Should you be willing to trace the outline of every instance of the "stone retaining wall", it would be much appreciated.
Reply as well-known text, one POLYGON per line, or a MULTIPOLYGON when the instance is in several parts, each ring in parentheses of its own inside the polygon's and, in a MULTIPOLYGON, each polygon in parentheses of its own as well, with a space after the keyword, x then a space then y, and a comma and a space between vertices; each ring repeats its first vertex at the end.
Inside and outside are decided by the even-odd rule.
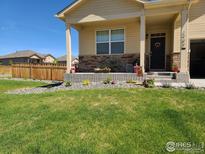
POLYGON ((142 77, 136 77, 138 76, 134 73, 78 73, 74 74, 65 74, 65 81, 71 81, 73 83, 78 83, 83 81, 84 80, 88 80, 92 82, 102 82, 108 78, 112 79, 110 80, 119 81, 125 81, 130 80, 139 81, 143 82, 146 77, 146 75, 145 75, 142 77))

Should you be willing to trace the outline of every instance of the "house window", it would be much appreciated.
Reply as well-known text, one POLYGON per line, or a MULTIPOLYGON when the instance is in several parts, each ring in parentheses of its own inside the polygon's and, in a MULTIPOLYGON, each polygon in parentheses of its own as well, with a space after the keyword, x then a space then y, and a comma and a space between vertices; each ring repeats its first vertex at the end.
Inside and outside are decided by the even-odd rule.
POLYGON ((97 31, 96 34, 96 40, 97 54, 120 54, 124 53, 124 29, 116 29, 118 30, 113 30, 97 31))

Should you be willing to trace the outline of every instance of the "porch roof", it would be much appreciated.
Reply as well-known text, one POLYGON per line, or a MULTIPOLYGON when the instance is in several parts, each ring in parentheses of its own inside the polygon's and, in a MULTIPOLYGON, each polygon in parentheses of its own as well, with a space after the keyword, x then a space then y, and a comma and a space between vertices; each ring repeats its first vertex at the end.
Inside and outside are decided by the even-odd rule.
MULTIPOLYGON (((181 1, 177 0, 134 0, 138 3, 139 5, 139 3, 143 5, 144 7, 145 8, 150 9, 148 8, 164 7, 172 5, 178 5, 187 4, 188 2, 192 2, 197 0, 179 0, 181 1)), ((64 20, 65 18, 65 14, 69 12, 70 10, 79 5, 86 0, 75 0, 67 6, 56 14, 55 16, 60 19, 64 20)))

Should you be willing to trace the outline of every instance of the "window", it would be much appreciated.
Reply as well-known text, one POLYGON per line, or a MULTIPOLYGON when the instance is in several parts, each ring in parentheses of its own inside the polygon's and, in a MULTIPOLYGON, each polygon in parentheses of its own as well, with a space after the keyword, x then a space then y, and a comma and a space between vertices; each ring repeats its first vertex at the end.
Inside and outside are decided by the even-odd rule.
POLYGON ((124 29, 116 29, 118 30, 113 30, 97 31, 96 34, 96 46, 97 54, 120 54, 124 53, 124 29))
POLYGON ((109 31, 98 31, 96 35, 97 35, 96 40, 97 44, 96 42, 97 46, 97 54, 109 54, 109 31))

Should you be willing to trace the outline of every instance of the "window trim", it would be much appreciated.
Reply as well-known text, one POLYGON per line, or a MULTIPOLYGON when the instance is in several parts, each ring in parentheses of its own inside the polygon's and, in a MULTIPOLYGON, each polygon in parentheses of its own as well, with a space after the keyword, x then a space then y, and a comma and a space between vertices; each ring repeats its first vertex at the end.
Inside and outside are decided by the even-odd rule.
POLYGON ((126 34, 125 36, 126 32, 126 29, 124 28, 111 28, 109 29, 96 29, 95 32, 95 54, 98 55, 123 55, 125 53, 126 49, 126 34), (113 30, 124 30, 124 40, 112 41, 111 40, 111 31, 113 30), (109 31, 109 42, 97 42, 97 32, 101 32, 99 31, 109 31), (116 53, 112 54, 111 49, 111 44, 114 43, 118 43, 116 42, 122 43, 123 41, 124 45, 124 51, 121 53, 116 53), (109 53, 107 54, 98 54, 97 51, 97 43, 108 43, 109 45, 109 53))

